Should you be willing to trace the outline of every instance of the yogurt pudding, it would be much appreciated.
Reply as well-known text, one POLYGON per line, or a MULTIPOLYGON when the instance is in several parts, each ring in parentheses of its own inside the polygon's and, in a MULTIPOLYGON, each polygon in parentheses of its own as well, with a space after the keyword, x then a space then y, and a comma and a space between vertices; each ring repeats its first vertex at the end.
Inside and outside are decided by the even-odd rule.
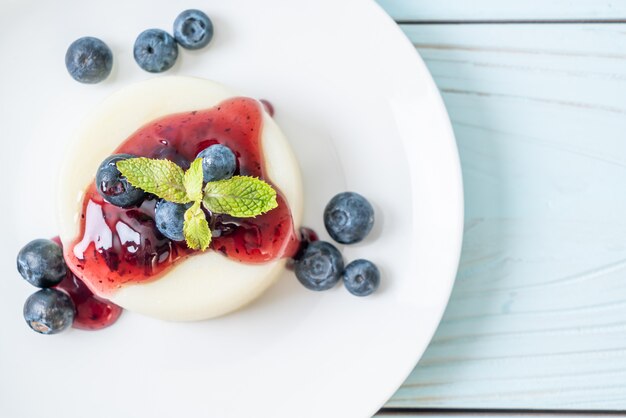
POLYGON ((63 164, 57 196, 60 232, 65 261, 74 274, 85 283, 94 294, 132 311, 167 320, 197 320, 215 317, 238 309, 262 294, 280 275, 288 258, 295 255, 300 245, 297 232, 301 225, 303 202, 300 170, 289 143, 260 102, 240 96, 211 81, 184 77, 160 77, 128 87, 109 98, 96 109, 80 128, 63 164), (110 155, 126 153, 144 157, 169 159, 184 167, 202 150, 216 143, 226 145, 236 153, 238 164, 238 174, 258 177, 271 184, 277 191, 278 208, 255 218, 238 219, 223 215, 212 217, 210 222, 214 238, 207 252, 193 252, 182 242, 171 241, 156 231, 153 217, 156 199, 147 199, 138 207, 123 209, 106 203, 95 189, 94 176, 101 162, 110 155))

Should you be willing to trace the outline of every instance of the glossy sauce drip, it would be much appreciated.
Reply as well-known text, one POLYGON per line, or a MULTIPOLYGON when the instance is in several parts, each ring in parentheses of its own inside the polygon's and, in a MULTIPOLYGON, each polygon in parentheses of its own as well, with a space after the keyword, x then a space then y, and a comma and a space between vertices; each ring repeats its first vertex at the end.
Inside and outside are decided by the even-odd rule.
MULTIPOLYGON (((161 235, 154 224, 154 211, 155 199, 148 199, 138 208, 123 209, 109 204, 102 199, 92 182, 85 194, 81 216, 80 235, 65 256, 70 268, 98 294, 106 294, 128 283, 140 283, 153 280, 186 257, 195 253, 182 242, 174 242, 161 235)), ((259 102, 248 98, 233 98, 210 109, 166 116, 149 123, 130 136, 114 153, 124 153, 152 158, 166 158, 186 168, 199 152, 211 145, 219 143, 228 146, 237 156, 237 175, 255 176, 267 181, 261 145, 261 135, 263 114, 259 102)), ((263 215, 253 218, 243 219, 222 215, 208 216, 213 234, 211 248, 234 260, 245 263, 262 263, 285 257, 292 257, 297 253, 300 243, 294 228, 290 210, 283 195, 278 191, 277 197, 278 207, 263 215)))
POLYGON ((313 229, 305 227, 301 227, 299 231, 300 240, 300 244, 295 254, 290 258, 286 264, 286 269, 293 271, 295 267, 296 260, 300 259, 306 249, 310 243, 320 240, 317 234, 313 229))
MULTIPOLYGON (((94 295, 84 283, 68 269, 66 276, 55 288, 65 291, 71 297, 76 309, 76 315, 72 326, 77 329, 90 330, 97 330, 108 327, 117 321, 123 310, 121 307, 107 300, 94 295)), ((61 245, 60 238, 52 238, 57 244, 61 245)))

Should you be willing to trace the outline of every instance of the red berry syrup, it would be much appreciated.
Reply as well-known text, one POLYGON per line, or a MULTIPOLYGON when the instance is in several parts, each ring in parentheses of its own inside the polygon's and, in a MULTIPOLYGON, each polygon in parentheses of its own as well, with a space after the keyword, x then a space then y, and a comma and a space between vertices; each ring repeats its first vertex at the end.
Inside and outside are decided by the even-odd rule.
MULTIPOLYGON (((154 217, 155 199, 147 199, 140 207, 125 209, 108 204, 98 195, 93 180, 84 195, 79 237, 66 249, 65 258, 72 271, 98 295, 107 295, 126 284, 145 283, 156 279, 177 263, 196 253, 188 248, 184 242, 174 242, 163 236, 156 228, 154 217)), ((261 141, 263 115, 261 104, 256 100, 240 97, 227 100, 210 109, 171 115, 152 121, 134 133, 115 150, 115 154, 124 153, 151 158, 167 158, 176 162, 193 161, 199 152, 213 144, 222 144, 229 147, 237 157, 237 175, 254 176, 270 182, 266 174, 261 141)), ((213 237, 211 248, 229 258, 244 263, 262 263, 296 255, 300 246, 300 240, 294 228, 291 212, 283 195, 277 190, 278 207, 263 215, 245 219, 219 215, 209 216, 213 237)))
MULTIPOLYGON (((94 295, 85 284, 68 269, 66 276, 55 288, 65 291, 70 297, 74 303, 76 309, 76 313, 73 325, 74 328, 86 330, 97 330, 108 327, 117 321, 123 310, 121 307, 107 300, 94 295)), ((52 240, 61 245, 60 239, 56 237, 52 240)))

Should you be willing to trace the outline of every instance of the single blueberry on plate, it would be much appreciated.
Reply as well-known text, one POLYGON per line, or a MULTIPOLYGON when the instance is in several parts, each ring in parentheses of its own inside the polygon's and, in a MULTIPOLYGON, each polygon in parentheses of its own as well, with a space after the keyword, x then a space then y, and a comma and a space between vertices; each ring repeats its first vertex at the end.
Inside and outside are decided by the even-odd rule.
POLYGON ((183 48, 192 50, 199 49, 207 45, 211 40, 213 36, 213 24, 209 17, 202 11, 194 9, 186 10, 179 14, 174 23, 173 33, 176 40, 183 48))
POLYGON ((69 47, 66 53, 65 60, 66 67, 70 75, 77 81, 88 84, 94 84, 102 81, 108 77, 111 71, 113 63, 113 56, 111 50, 102 40, 92 37, 83 37, 73 42, 69 47))
POLYGON ((183 232, 184 218, 184 214, 191 204, 178 204, 161 199, 157 204, 155 210, 155 222, 158 230, 166 237, 174 241, 184 241, 185 239, 183 232))
POLYGON ((134 56, 135 60, 140 67, 146 71, 153 73, 159 73, 170 69, 174 64, 178 56, 178 49, 177 44, 173 37, 163 30, 157 29, 149 29, 142 32, 137 38, 134 45, 134 56))
POLYGON ((367 260, 359 259, 348 264, 342 274, 344 285, 349 292, 357 296, 366 296, 371 294, 379 287, 380 281, 380 273, 377 267, 371 262, 367 260))
POLYGON ((330 243, 322 241, 314 241, 308 245, 299 259, 295 263, 295 274, 300 283, 308 289, 318 291, 326 290, 331 288, 339 281, 343 268, 344 264, 342 256, 338 249, 330 243))
POLYGON ((24 317, 28 325, 35 331, 42 334, 56 334, 66 329, 72 325, 75 315, 75 307, 70 297, 65 293, 56 289, 42 289, 31 295, 26 301, 24 305, 23 312, 24 317))
POLYGON ((230 148, 220 144, 216 144, 210 146, 199 153, 196 158, 202 158, 202 165, 204 181, 208 182, 231 178, 236 170, 236 156, 230 148))
POLYGON ((345 192, 339 194, 332 198, 326 207, 324 213, 324 223, 327 230, 330 235, 335 241, 345 244, 351 244, 359 242, 367 236, 373 227, 374 221, 374 210, 370 203, 362 196, 353 192, 345 192))
POLYGON ((51 240, 45 239, 36 239, 25 245, 19 252, 17 256, 17 269, 24 279, 34 286, 42 288, 46 288, 54 286, 61 282, 66 274, 67 270, 61 247, 51 240))
POLYGON ((136 188, 130 184, 117 168, 116 163, 119 161, 130 158, 135 158, 135 156, 128 154, 116 154, 105 159, 97 170, 95 183, 98 193, 108 202, 119 207, 126 208, 139 205, 145 199, 145 194, 143 190, 136 188))

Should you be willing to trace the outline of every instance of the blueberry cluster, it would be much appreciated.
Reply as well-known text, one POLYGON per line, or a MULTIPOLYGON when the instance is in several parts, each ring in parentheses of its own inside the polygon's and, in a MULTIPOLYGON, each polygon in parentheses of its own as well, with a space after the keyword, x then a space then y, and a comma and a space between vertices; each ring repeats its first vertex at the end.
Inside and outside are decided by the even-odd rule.
MULTIPOLYGON (((307 246, 295 262, 295 271, 297 279, 308 289, 318 291, 327 290, 335 286, 341 278, 347 290, 355 296, 367 296, 374 292, 380 284, 380 272, 374 263, 361 259, 352 262, 344 267, 344 261, 340 252, 333 244, 323 241, 314 241, 307 246)), ((324 222, 329 235, 336 241, 343 244, 352 244, 362 241, 370 232, 374 223, 374 210, 370 203, 362 196, 353 192, 345 192, 337 195, 331 199, 324 211, 324 222)))
MULTIPOLYGON (((140 206, 147 196, 145 192, 131 185, 118 169, 116 163, 122 160, 137 157, 129 154, 116 154, 106 158, 99 167, 96 173, 95 181, 96 189, 105 201, 113 205, 124 208, 140 206)), ((236 156, 230 148, 220 144, 214 144, 201 151, 196 157, 202 159, 203 178, 206 182, 229 179, 234 175, 237 167, 236 156)), ((184 215, 190 204, 178 204, 161 199, 155 206, 155 221, 157 229, 166 237, 174 241, 184 241, 183 227, 184 223, 184 215)), ((164 153, 163 157, 183 167, 189 166, 189 162, 183 159, 179 154, 173 153, 168 154, 164 153)))
POLYGON ((29 243, 20 250, 17 257, 17 269, 24 279, 34 286, 41 288, 27 299, 24 305, 23 314, 28 325, 35 331, 42 334, 56 334, 70 327, 74 320, 76 310, 72 299, 63 291, 53 288, 63 280, 67 273, 67 269, 60 246, 51 240, 43 239, 36 239, 29 243))
MULTIPOLYGON (((136 38, 133 50, 134 59, 141 68, 152 73, 159 73, 170 69, 176 62, 178 55, 178 45, 186 49, 195 50, 202 48, 209 44, 213 36, 213 24, 209 17, 200 10, 190 9, 182 12, 175 20, 173 27, 173 36, 161 29, 149 29, 144 31, 136 38)), ((105 80, 111 72, 113 63, 113 55, 111 50, 102 40, 92 37, 82 37, 72 43, 68 49, 65 58, 66 67, 70 75, 77 81, 88 84, 94 84, 105 80)))

